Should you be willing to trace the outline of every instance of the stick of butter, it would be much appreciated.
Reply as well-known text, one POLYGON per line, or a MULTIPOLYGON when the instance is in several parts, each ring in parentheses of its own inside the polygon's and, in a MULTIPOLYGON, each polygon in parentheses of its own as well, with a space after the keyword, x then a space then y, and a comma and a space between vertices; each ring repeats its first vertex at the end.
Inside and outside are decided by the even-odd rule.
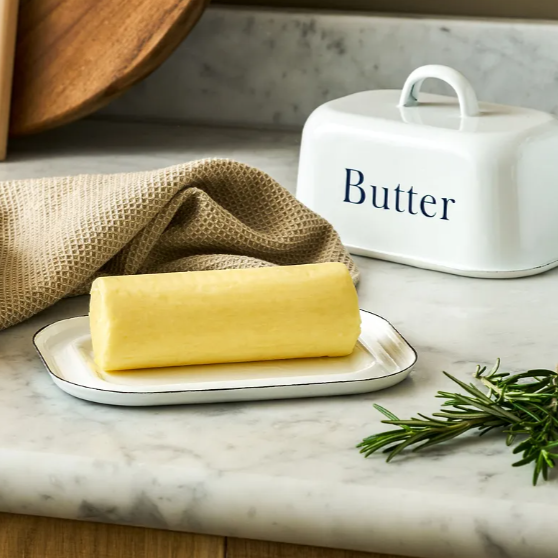
POLYGON ((340 263, 318 264, 281 267, 106 277, 95 279, 91 292, 90 319, 94 358, 98 367, 107 371, 184 365, 346 355, 353 351, 360 332, 360 318, 357 294, 346 266, 340 263))

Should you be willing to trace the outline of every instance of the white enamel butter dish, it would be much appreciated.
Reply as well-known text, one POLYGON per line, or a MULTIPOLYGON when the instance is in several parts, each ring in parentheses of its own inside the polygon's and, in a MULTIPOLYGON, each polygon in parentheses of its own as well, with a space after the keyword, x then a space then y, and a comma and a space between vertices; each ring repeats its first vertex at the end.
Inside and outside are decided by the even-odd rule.
POLYGON ((478 102, 472 85, 458 72, 445 66, 424 66, 410 75, 402 91, 386 90, 362 92, 326 103, 314 111, 304 126, 297 193, 299 200, 334 224, 345 246, 353 253, 473 277, 511 277, 537 274, 558 265, 558 122, 552 115, 530 109, 478 102), (457 98, 419 93, 423 80, 431 77, 445 81, 456 91, 457 98))
POLYGON ((93 361, 88 317, 84 316, 58 321, 40 330, 34 337, 34 344, 52 379, 58 387, 73 396, 98 403, 129 406, 167 405, 292 398, 356 394, 380 390, 394 385, 406 379, 417 359, 416 352, 384 318, 361 310, 362 330, 356 349, 351 356, 338 358, 320 358, 164 368, 107 374, 97 370, 93 361))

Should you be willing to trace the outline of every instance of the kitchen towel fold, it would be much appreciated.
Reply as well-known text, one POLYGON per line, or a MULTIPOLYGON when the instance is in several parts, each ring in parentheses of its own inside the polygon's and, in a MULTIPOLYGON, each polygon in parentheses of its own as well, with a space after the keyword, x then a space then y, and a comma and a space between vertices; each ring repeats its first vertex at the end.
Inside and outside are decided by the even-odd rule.
POLYGON ((0 330, 16 324, 46 308, 65 296, 87 293, 93 279, 99 275, 153 273, 300 264, 339 261, 347 265, 354 281, 358 281, 358 271, 330 224, 297 201, 290 193, 262 171, 231 160, 214 159, 199 161, 150 172, 22 180, 0 183, 0 330))

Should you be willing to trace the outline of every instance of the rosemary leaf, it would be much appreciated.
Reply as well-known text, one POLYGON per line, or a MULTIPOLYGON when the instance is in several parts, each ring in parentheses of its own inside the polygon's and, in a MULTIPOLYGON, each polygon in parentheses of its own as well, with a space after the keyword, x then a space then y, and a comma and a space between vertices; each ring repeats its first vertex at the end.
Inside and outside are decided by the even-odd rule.
POLYGON ((535 486, 541 476, 547 481, 558 460, 558 453, 551 451, 558 447, 558 374, 550 370, 537 369, 515 374, 499 371, 500 359, 487 374, 487 367, 477 367, 473 377, 488 389, 486 395, 472 383, 468 384, 445 372, 446 376, 467 393, 437 391, 436 397, 444 400, 441 410, 428 416, 418 412, 418 417, 402 420, 379 404, 373 406, 388 419, 381 422, 398 428, 375 434, 366 438, 357 446, 366 458, 379 450, 388 454, 388 462, 412 445, 415 452, 454 439, 472 430, 482 436, 495 429, 501 429, 508 447, 514 445, 513 454, 521 454, 521 458, 511 465, 516 467, 534 464, 532 481, 535 486), (518 436, 523 438, 517 443, 518 436))

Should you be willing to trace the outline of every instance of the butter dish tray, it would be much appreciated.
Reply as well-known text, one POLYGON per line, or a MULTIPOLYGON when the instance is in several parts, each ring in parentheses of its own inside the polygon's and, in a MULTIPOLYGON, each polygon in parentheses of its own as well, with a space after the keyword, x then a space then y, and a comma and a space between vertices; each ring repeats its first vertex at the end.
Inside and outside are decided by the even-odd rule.
POLYGON ((54 383, 61 389, 74 397, 103 404, 126 406, 148 406, 264 400, 356 394, 381 390, 392 386, 406 379, 417 360, 417 353, 387 320, 361 309, 362 329, 355 351, 347 357, 298 359, 224 364, 183 366, 107 373, 96 368, 93 359, 88 316, 81 316, 62 320, 48 325, 35 334, 33 342, 54 383))

